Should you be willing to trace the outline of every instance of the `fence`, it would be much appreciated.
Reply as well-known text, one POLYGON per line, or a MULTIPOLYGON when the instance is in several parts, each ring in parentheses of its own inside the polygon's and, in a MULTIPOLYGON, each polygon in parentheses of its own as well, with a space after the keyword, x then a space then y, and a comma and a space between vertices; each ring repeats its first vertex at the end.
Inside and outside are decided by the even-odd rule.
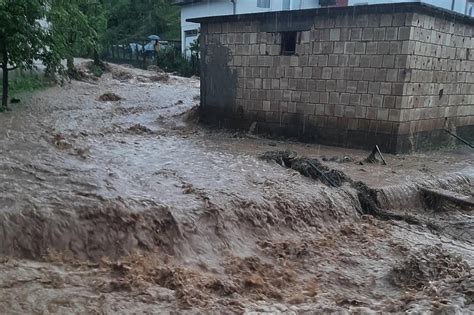
POLYGON ((141 40, 128 44, 122 44, 108 45, 104 51, 102 58, 107 61, 119 64, 130 64, 136 67, 144 69, 151 65, 157 65, 165 71, 175 73, 179 75, 188 77, 196 75, 198 76, 200 72, 200 62, 198 53, 193 53, 190 58, 182 55, 179 42, 175 42, 171 41, 161 42, 161 47, 160 52, 156 52, 150 41, 141 40))
POLYGON ((112 44, 107 46, 103 53, 103 59, 107 61, 119 64, 130 64, 136 67, 146 69, 149 65, 154 64, 154 57, 157 53, 154 51, 149 51, 145 50, 145 46, 149 43, 145 41, 135 41, 134 43, 126 44, 112 44))

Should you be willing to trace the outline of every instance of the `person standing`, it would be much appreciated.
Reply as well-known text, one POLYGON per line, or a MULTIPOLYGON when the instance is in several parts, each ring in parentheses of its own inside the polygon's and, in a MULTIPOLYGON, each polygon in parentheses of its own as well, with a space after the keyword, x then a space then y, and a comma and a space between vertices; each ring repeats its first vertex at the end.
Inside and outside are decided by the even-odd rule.
POLYGON ((159 56, 157 55, 159 54, 161 49, 161 45, 158 39, 157 41, 156 39, 154 47, 155 51, 155 56, 159 56))

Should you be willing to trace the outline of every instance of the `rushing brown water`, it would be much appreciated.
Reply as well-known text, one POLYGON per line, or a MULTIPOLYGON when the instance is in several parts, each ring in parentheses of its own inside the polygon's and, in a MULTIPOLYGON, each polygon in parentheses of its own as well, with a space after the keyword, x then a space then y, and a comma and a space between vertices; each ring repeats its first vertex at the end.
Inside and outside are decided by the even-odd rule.
POLYGON ((474 311, 472 269, 474 258, 472 209, 449 204, 435 209, 426 202, 420 187, 441 188, 472 196, 474 170, 471 153, 458 151, 402 156, 386 156, 390 166, 356 164, 366 156, 366 152, 264 139, 208 130, 185 122, 192 118, 190 111, 198 102, 199 84, 197 80, 172 77, 166 82, 157 81, 154 73, 113 66, 112 71, 97 81, 75 82, 37 93, 27 102, 0 117, 0 314, 47 313, 83 313, 234 312, 369 312, 436 311, 449 313, 474 311), (343 158, 324 163, 331 168, 338 169, 378 190, 378 201, 384 210, 417 218, 416 224, 364 215, 355 189, 349 185, 333 188, 300 175, 295 171, 257 159, 264 151, 289 148, 302 155, 317 158, 350 155, 354 162, 339 163, 343 158), (115 102, 99 102, 99 97, 108 91, 123 98, 115 102))

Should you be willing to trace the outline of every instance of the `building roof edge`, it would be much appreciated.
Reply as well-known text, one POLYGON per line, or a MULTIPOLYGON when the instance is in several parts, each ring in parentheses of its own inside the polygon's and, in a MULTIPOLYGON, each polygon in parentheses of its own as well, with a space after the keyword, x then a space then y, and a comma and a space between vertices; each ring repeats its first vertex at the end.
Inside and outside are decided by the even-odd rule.
POLYGON ((279 11, 230 15, 206 17, 188 19, 185 21, 196 23, 206 24, 210 23, 229 22, 283 18, 295 18, 311 16, 333 16, 349 14, 384 13, 424 13, 436 16, 442 16, 448 19, 453 19, 474 25, 474 18, 466 15, 442 8, 428 4, 419 2, 404 2, 402 3, 379 4, 367 5, 362 5, 342 7, 331 7, 311 9, 279 11))

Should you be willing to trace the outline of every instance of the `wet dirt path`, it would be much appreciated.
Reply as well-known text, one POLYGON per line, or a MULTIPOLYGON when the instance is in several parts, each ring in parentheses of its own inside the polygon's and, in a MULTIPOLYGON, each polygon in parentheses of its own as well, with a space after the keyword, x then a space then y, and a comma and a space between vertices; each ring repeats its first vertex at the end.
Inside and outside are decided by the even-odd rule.
MULTIPOLYGON (((75 82, 36 93, 31 99, 10 112, 0 115, 0 305, 1 314, 50 313, 149 313, 181 311, 251 312, 354 311, 473 311, 472 270, 474 263, 474 248, 469 239, 403 222, 382 221, 369 216, 361 216, 356 191, 350 187, 332 188, 303 177, 299 173, 258 159, 264 151, 289 149, 310 157, 350 155, 354 162, 327 161, 326 165, 343 171, 355 180, 362 180, 374 187, 389 187, 384 191, 388 205, 397 204, 398 212, 419 211, 421 216, 431 215, 412 188, 421 182, 439 185, 439 178, 453 178, 452 182, 441 184, 467 193, 472 191, 472 153, 454 151, 406 156, 387 156, 390 167, 355 164, 366 156, 366 152, 249 137, 238 133, 212 131, 183 121, 190 109, 198 103, 199 84, 197 80, 172 77, 167 82, 155 81, 154 73, 115 66, 100 81, 75 82), (124 99, 117 102, 100 102, 99 96, 111 91, 124 99)), ((450 209, 442 218, 450 222, 456 219, 472 222, 472 209, 450 209)), ((472 233, 472 225, 467 225, 462 232, 472 233)))

